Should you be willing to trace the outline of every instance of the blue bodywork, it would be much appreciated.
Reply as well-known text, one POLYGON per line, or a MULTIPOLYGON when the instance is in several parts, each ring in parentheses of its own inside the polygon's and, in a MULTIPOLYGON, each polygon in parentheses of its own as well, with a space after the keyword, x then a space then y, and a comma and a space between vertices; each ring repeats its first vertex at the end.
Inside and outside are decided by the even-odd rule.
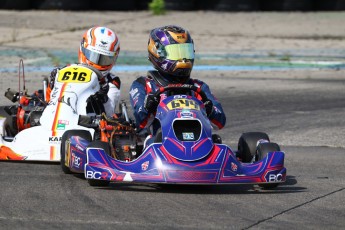
POLYGON ((69 166, 71 171, 83 173, 87 179, 123 182, 136 182, 182 184, 244 184, 248 183, 252 184, 283 183, 286 178, 286 169, 284 165, 284 152, 278 151, 269 153, 262 160, 252 163, 243 163, 238 160, 235 154, 228 145, 212 143, 212 127, 206 115, 202 102, 192 96, 177 95, 167 97, 161 101, 157 109, 156 118, 161 123, 161 142, 149 145, 137 159, 129 162, 120 161, 111 157, 101 148, 87 148, 88 142, 78 137, 70 137, 69 166))

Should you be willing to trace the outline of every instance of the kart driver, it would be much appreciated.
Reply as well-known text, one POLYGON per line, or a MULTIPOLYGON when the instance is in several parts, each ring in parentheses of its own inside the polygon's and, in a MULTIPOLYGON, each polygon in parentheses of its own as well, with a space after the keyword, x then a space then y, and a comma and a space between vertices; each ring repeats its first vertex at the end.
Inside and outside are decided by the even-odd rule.
MULTIPOLYGON (((120 51, 120 43, 118 38, 114 31, 105 27, 97 26, 89 29, 85 32, 82 38, 78 54, 79 63, 91 66, 99 70, 102 74, 103 78, 99 79, 100 89, 96 94, 92 96, 94 100, 103 103, 106 115, 110 117, 114 115, 116 107, 120 100, 120 90, 121 82, 118 76, 116 76, 110 72, 116 61, 120 51)), ((51 73, 46 95, 47 101, 50 101, 50 93, 54 86, 55 80, 58 76, 58 71, 62 68, 54 68, 51 73)))
MULTIPOLYGON (((130 90, 130 100, 134 113, 137 128, 140 130, 146 128, 150 124, 154 117, 159 101, 156 101, 153 95, 160 87, 168 86, 170 84, 192 84, 204 91, 209 100, 204 103, 206 111, 208 117, 215 127, 223 128, 226 122, 226 117, 220 103, 213 95, 210 90, 208 85, 200 80, 190 78, 191 73, 194 61, 194 46, 193 41, 188 31, 178 26, 172 25, 168 25, 151 30, 148 43, 148 58, 156 70, 148 71, 147 76, 137 78, 132 84, 130 90)), ((160 125, 153 123, 151 132, 154 136, 160 125)), ((198 97, 197 92, 194 96, 198 97)))

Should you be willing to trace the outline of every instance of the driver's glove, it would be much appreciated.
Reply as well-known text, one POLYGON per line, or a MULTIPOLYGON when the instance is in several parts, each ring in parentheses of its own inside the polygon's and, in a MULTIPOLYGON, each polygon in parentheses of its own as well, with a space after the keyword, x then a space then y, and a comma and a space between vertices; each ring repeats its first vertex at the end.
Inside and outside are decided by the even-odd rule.
POLYGON ((157 109, 159 103, 158 99, 151 94, 147 94, 149 95, 146 95, 144 103, 144 107, 148 112, 149 113, 154 113, 157 109))
POLYGON ((91 97, 95 100, 100 102, 104 104, 105 103, 108 101, 108 97, 107 94, 109 90, 109 85, 106 83, 102 85, 101 86, 100 90, 93 95, 91 97))
POLYGON ((212 115, 213 110, 214 110, 212 101, 210 100, 208 100, 204 102, 205 109, 206 111, 207 117, 210 117, 211 113, 212 115))

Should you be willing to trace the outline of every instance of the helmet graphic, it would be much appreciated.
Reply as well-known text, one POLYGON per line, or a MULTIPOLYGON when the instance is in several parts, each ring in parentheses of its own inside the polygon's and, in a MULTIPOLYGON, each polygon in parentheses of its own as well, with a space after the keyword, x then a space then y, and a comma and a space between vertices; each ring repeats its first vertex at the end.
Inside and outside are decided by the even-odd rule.
POLYGON ((167 75, 174 81, 184 81, 189 78, 191 71, 193 67, 194 59, 194 46, 193 41, 188 31, 178 26, 172 25, 156 28, 151 31, 149 36, 148 47, 148 57, 151 62, 156 69, 163 75, 167 75))
POLYGON ((120 45, 119 40, 116 34, 111 30, 105 27, 93 27, 84 33, 80 46, 78 56, 79 62, 92 66, 102 72, 103 76, 107 75, 110 71, 114 65, 119 54, 120 50, 120 45))

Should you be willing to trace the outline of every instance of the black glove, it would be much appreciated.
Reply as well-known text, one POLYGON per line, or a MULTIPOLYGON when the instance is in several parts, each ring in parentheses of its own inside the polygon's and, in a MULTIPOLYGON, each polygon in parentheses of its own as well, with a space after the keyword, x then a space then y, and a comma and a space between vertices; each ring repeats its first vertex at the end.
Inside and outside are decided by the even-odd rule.
POLYGON ((149 113, 153 113, 155 112, 157 108, 159 103, 158 99, 151 94, 150 94, 146 96, 144 103, 144 107, 148 112, 149 113))
POLYGON ((109 91, 109 87, 108 83, 105 83, 100 85, 100 91, 99 89, 98 93, 103 95, 107 95, 108 91, 109 91))
POLYGON ((208 117, 212 114, 213 110, 213 104, 211 100, 208 100, 204 102, 204 104, 207 116, 208 117))
POLYGON ((106 83, 102 84, 104 85, 100 85, 100 90, 90 97, 98 102, 100 102, 104 104, 105 103, 108 101, 108 97, 107 94, 109 90, 109 85, 106 83))
POLYGON ((99 102, 103 104, 107 102, 108 101, 108 97, 107 94, 103 94, 105 93, 98 91, 100 92, 96 92, 94 95, 90 96, 91 99, 97 102, 99 102))

